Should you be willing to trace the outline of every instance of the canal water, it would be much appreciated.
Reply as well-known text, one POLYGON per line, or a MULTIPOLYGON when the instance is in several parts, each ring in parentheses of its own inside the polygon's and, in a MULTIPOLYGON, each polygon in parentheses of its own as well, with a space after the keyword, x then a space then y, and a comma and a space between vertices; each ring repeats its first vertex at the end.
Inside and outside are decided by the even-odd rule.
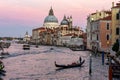
POLYGON ((83 78, 87 76, 89 72, 89 52, 85 51, 73 51, 68 48, 63 47, 45 46, 39 46, 37 49, 35 46, 31 46, 30 50, 23 50, 22 48, 22 44, 17 44, 13 43, 8 49, 5 49, 6 52, 9 52, 10 55, 3 59, 2 60, 5 66, 5 71, 7 72, 0 76, 1 78, 0 80, 83 80, 83 78), (66 69, 59 69, 55 67, 54 63, 55 61, 59 64, 72 64, 70 63, 78 61, 80 56, 83 58, 81 59, 85 59, 85 62, 83 66, 81 67, 72 68, 66 69), (52 50, 49 48, 53 48, 52 50))

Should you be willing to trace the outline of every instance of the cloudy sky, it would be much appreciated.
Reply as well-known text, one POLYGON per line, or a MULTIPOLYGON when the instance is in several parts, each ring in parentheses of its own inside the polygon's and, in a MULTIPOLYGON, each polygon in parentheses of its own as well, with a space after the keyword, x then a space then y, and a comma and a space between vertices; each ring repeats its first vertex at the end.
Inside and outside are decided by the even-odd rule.
POLYGON ((45 18, 48 14, 48 12, 51 7, 51 5, 54 11, 55 16, 58 18, 59 22, 60 23, 64 15, 68 16, 72 15, 73 19, 73 25, 75 26, 79 26, 83 29, 85 28, 86 24, 86 19, 88 15, 94 12, 96 12, 96 10, 100 11, 104 9, 105 10, 110 10, 113 2, 117 3, 120 0, 0 0, 0 38, 1 36, 14 37, 20 37, 24 36, 24 35, 27 30, 30 35, 32 34, 32 29, 40 27, 42 27, 45 18))

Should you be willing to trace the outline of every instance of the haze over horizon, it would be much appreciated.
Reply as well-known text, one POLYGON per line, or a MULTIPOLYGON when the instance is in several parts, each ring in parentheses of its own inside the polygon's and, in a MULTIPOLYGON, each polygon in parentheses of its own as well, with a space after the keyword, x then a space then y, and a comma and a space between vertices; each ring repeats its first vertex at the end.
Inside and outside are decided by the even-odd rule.
POLYGON ((59 22, 60 23, 63 18, 64 15, 69 16, 73 15, 72 16, 73 20, 73 26, 78 26, 82 28, 83 29, 85 29, 86 25, 86 19, 89 14, 96 12, 97 9, 99 11, 104 10, 110 10, 112 6, 112 2, 115 2, 115 5, 118 1, 119 3, 119 0, 98 0, 100 1, 92 0, 86 0, 88 1, 82 0, 47 0, 42 0, 44 1, 38 0, 1 0, 0 5, 0 37, 23 37, 25 34, 27 30, 29 34, 32 35, 32 29, 42 27, 44 22, 45 17, 48 15, 49 10, 51 7, 52 6, 54 13, 57 18, 59 22))

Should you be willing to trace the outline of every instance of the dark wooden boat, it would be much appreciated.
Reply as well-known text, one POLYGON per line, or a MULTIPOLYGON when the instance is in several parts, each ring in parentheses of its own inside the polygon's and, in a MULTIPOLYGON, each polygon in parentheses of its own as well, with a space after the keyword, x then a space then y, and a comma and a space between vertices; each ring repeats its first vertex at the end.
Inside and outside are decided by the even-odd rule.
POLYGON ((56 64, 56 61, 55 63, 56 68, 57 67, 66 68, 79 67, 81 67, 85 61, 84 59, 81 63, 71 64, 66 65, 62 65, 56 64))
POLYGON ((73 51, 85 51, 85 49, 84 48, 80 48, 72 47, 74 48, 69 48, 73 51))
POLYGON ((23 46, 23 50, 30 50, 30 45, 28 44, 24 44, 23 46))
POLYGON ((50 48, 50 50, 53 50, 55 48, 50 48))
POLYGON ((37 48, 38 48, 38 45, 34 46, 37 48))

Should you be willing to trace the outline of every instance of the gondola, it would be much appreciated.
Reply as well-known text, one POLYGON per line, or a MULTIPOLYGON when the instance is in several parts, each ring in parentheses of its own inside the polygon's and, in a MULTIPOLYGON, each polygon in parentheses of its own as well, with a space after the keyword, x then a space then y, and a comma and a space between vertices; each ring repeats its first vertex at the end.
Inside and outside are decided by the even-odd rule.
POLYGON ((66 65, 62 65, 56 64, 56 60, 55 62, 55 65, 56 67, 67 68, 80 67, 82 66, 85 61, 84 59, 81 63, 71 64, 66 65))

